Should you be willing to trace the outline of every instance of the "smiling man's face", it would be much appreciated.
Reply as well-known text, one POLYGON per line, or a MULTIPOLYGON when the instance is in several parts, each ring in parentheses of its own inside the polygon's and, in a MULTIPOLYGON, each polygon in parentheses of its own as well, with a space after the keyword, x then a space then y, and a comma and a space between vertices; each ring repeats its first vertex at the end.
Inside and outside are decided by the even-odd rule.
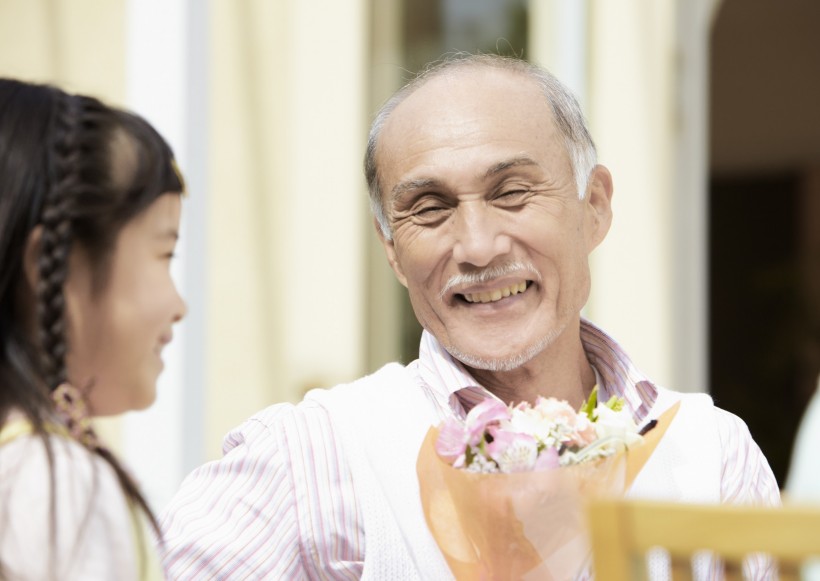
POLYGON ((594 177, 605 169, 595 168, 585 200, 579 200, 570 161, 547 102, 536 83, 521 74, 495 68, 467 67, 432 78, 403 101, 386 120, 376 151, 384 206, 394 237, 383 241, 390 262, 400 282, 407 287, 417 319, 454 356, 471 367, 498 371, 515 369, 551 346, 568 327, 577 330, 579 314, 589 295, 588 253, 603 239, 609 224, 609 180, 594 177))

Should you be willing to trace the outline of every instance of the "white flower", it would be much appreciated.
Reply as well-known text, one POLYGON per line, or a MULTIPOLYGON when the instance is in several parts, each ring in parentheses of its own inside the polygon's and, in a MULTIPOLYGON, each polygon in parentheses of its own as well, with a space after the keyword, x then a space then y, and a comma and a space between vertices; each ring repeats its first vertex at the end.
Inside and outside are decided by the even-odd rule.
POLYGON ((596 434, 599 440, 606 438, 611 438, 623 442, 628 446, 632 445, 638 442, 643 438, 638 434, 639 428, 635 423, 631 414, 624 405, 620 411, 615 411, 608 407, 603 405, 596 408, 597 419, 594 423, 596 434))
POLYGON ((556 437, 558 433, 558 427, 552 418, 539 412, 538 410, 526 406, 518 406, 512 409, 510 419, 502 424, 504 428, 510 431, 522 434, 528 434, 547 447, 554 447, 561 442, 556 442, 556 437))
POLYGON ((476 454, 473 458, 471 463, 464 469, 468 472, 489 474, 487 473, 497 473, 499 470, 495 463, 481 454, 476 454))

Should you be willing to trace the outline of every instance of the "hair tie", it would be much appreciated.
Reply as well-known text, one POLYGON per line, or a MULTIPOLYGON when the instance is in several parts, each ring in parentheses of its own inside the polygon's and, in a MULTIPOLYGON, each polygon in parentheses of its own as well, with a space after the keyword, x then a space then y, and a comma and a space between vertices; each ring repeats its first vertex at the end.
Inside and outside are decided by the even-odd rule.
POLYGON ((83 394, 71 384, 64 382, 57 387, 51 394, 58 414, 64 423, 72 437, 90 449, 98 449, 99 441, 93 429, 91 418, 83 394))

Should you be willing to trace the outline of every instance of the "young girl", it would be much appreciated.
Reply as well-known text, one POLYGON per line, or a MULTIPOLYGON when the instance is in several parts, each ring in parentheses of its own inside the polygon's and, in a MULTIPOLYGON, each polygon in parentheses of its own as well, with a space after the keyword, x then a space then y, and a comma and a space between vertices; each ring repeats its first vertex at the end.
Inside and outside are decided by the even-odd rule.
POLYGON ((132 114, 106 106, 91 97, 67 94, 56 88, 0 79, 0 579, 140 579, 159 572, 158 561, 142 526, 145 516, 158 532, 155 520, 134 482, 96 436, 88 418, 146 408, 154 401, 157 378, 163 366, 161 352, 172 336, 172 326, 185 315, 185 306, 170 277, 169 266, 178 236, 182 182, 168 145, 146 121, 132 114))

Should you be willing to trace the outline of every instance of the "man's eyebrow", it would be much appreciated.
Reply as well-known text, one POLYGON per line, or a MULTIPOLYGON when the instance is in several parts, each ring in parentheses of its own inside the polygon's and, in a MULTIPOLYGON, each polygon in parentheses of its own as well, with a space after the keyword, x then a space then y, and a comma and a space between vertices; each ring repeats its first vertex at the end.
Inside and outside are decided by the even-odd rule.
POLYGON ((529 156, 523 155, 521 156, 517 156, 500 162, 490 167, 484 175, 485 179, 492 177, 511 167, 520 166, 538 166, 539 164, 529 156))
POLYGON ((437 180, 432 178, 422 178, 420 179, 410 180, 396 184, 391 191, 391 201, 394 201, 400 197, 406 192, 414 190, 438 187, 441 183, 437 180))
MULTIPOLYGON (((391 201, 395 201, 405 193, 409 191, 430 188, 437 188, 441 186, 441 182, 433 178, 421 178, 398 183, 394 186, 391 192, 391 201)), ((490 178, 511 167, 520 166, 538 166, 539 164, 529 156, 521 155, 497 163, 489 168, 484 175, 484 179, 490 178)))

